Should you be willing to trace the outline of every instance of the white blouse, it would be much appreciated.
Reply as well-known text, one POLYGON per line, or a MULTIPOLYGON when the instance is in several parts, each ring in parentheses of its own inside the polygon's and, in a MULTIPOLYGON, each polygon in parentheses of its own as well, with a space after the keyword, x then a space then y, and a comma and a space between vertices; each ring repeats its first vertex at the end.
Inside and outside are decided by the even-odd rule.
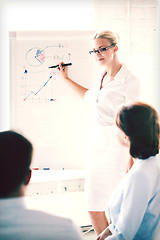
POLYGON ((128 102, 135 101, 137 101, 139 97, 140 87, 140 83, 138 79, 128 70, 124 64, 123 64, 121 68, 114 78, 115 79, 109 82, 110 83, 105 83, 105 78, 103 84, 103 88, 100 89, 101 79, 100 79, 96 83, 91 89, 86 92, 85 99, 89 102, 95 105, 96 121, 100 124, 106 126, 115 124, 115 114, 117 109, 120 104, 124 104, 128 102))
POLYGON ((160 237, 155 239, 155 235, 160 229, 160 171, 157 162, 157 157, 151 157, 145 160, 136 160, 136 161, 129 172, 123 179, 112 195, 109 202, 109 214, 112 222, 109 227, 109 228, 113 235, 107 238, 107 240, 116 240, 120 239, 125 240, 151 240, 160 239, 160 237))

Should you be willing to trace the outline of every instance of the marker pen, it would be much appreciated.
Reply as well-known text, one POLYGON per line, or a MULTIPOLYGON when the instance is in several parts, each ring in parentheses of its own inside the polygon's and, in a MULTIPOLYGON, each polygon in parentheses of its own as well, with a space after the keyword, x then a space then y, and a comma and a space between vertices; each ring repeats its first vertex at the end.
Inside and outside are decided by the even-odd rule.
MULTIPOLYGON (((67 64, 62 64, 62 67, 67 66, 69 66, 73 64, 71 63, 65 63, 67 64)), ((58 65, 53 65, 55 66, 51 66, 48 68, 56 68, 60 66, 58 65)))

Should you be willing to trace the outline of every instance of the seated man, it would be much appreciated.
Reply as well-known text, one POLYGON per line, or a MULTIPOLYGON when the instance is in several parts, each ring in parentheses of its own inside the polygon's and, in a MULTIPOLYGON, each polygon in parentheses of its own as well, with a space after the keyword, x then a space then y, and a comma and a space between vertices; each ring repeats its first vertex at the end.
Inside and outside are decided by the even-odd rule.
POLYGON ((30 167, 32 156, 32 152, 33 148, 31 143, 23 136, 13 131, 5 131, 0 133, 0 239, 7 240, 36 240, 50 240, 48 239, 57 240, 66 239, 73 240, 79 240, 83 238, 77 226, 69 219, 47 214, 39 211, 30 210, 26 208, 24 202, 25 190, 30 180, 31 176, 31 172, 30 167))

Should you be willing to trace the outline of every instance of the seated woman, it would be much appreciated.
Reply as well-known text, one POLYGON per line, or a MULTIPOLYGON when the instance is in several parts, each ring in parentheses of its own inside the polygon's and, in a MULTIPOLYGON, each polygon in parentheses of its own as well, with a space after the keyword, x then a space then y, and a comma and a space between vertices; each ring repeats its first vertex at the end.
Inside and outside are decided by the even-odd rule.
POLYGON ((156 156, 159 152, 159 135, 160 127, 158 114, 154 108, 144 103, 137 102, 136 104, 121 107, 116 116, 116 123, 119 129, 118 135, 121 142, 125 143, 129 147, 129 151, 134 160, 134 163, 131 169, 122 180, 110 198, 109 207, 109 214, 111 222, 109 226, 98 236, 97 240, 119 240, 117 239, 126 240, 154 240, 160 239, 160 172, 157 161, 158 156, 156 156))

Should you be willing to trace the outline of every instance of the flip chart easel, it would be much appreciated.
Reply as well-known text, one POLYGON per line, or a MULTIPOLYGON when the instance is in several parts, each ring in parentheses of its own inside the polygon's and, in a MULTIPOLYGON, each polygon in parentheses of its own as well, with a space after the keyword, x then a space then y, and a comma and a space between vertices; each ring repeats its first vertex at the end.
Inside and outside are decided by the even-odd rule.
POLYGON ((10 117, 11 115, 11 128, 21 132, 30 139, 34 146, 33 167, 57 169, 83 168, 85 163, 86 144, 87 144, 86 132, 88 131, 87 109, 84 101, 64 80, 58 81, 56 78, 56 69, 50 69, 49 66, 56 65, 62 61, 66 63, 71 62, 73 65, 68 67, 68 73, 69 77, 79 84, 89 89, 96 79, 97 70, 95 60, 88 53, 92 48, 91 42, 94 31, 18 31, 9 33, 10 41, 10 66, 11 106, 10 117))

